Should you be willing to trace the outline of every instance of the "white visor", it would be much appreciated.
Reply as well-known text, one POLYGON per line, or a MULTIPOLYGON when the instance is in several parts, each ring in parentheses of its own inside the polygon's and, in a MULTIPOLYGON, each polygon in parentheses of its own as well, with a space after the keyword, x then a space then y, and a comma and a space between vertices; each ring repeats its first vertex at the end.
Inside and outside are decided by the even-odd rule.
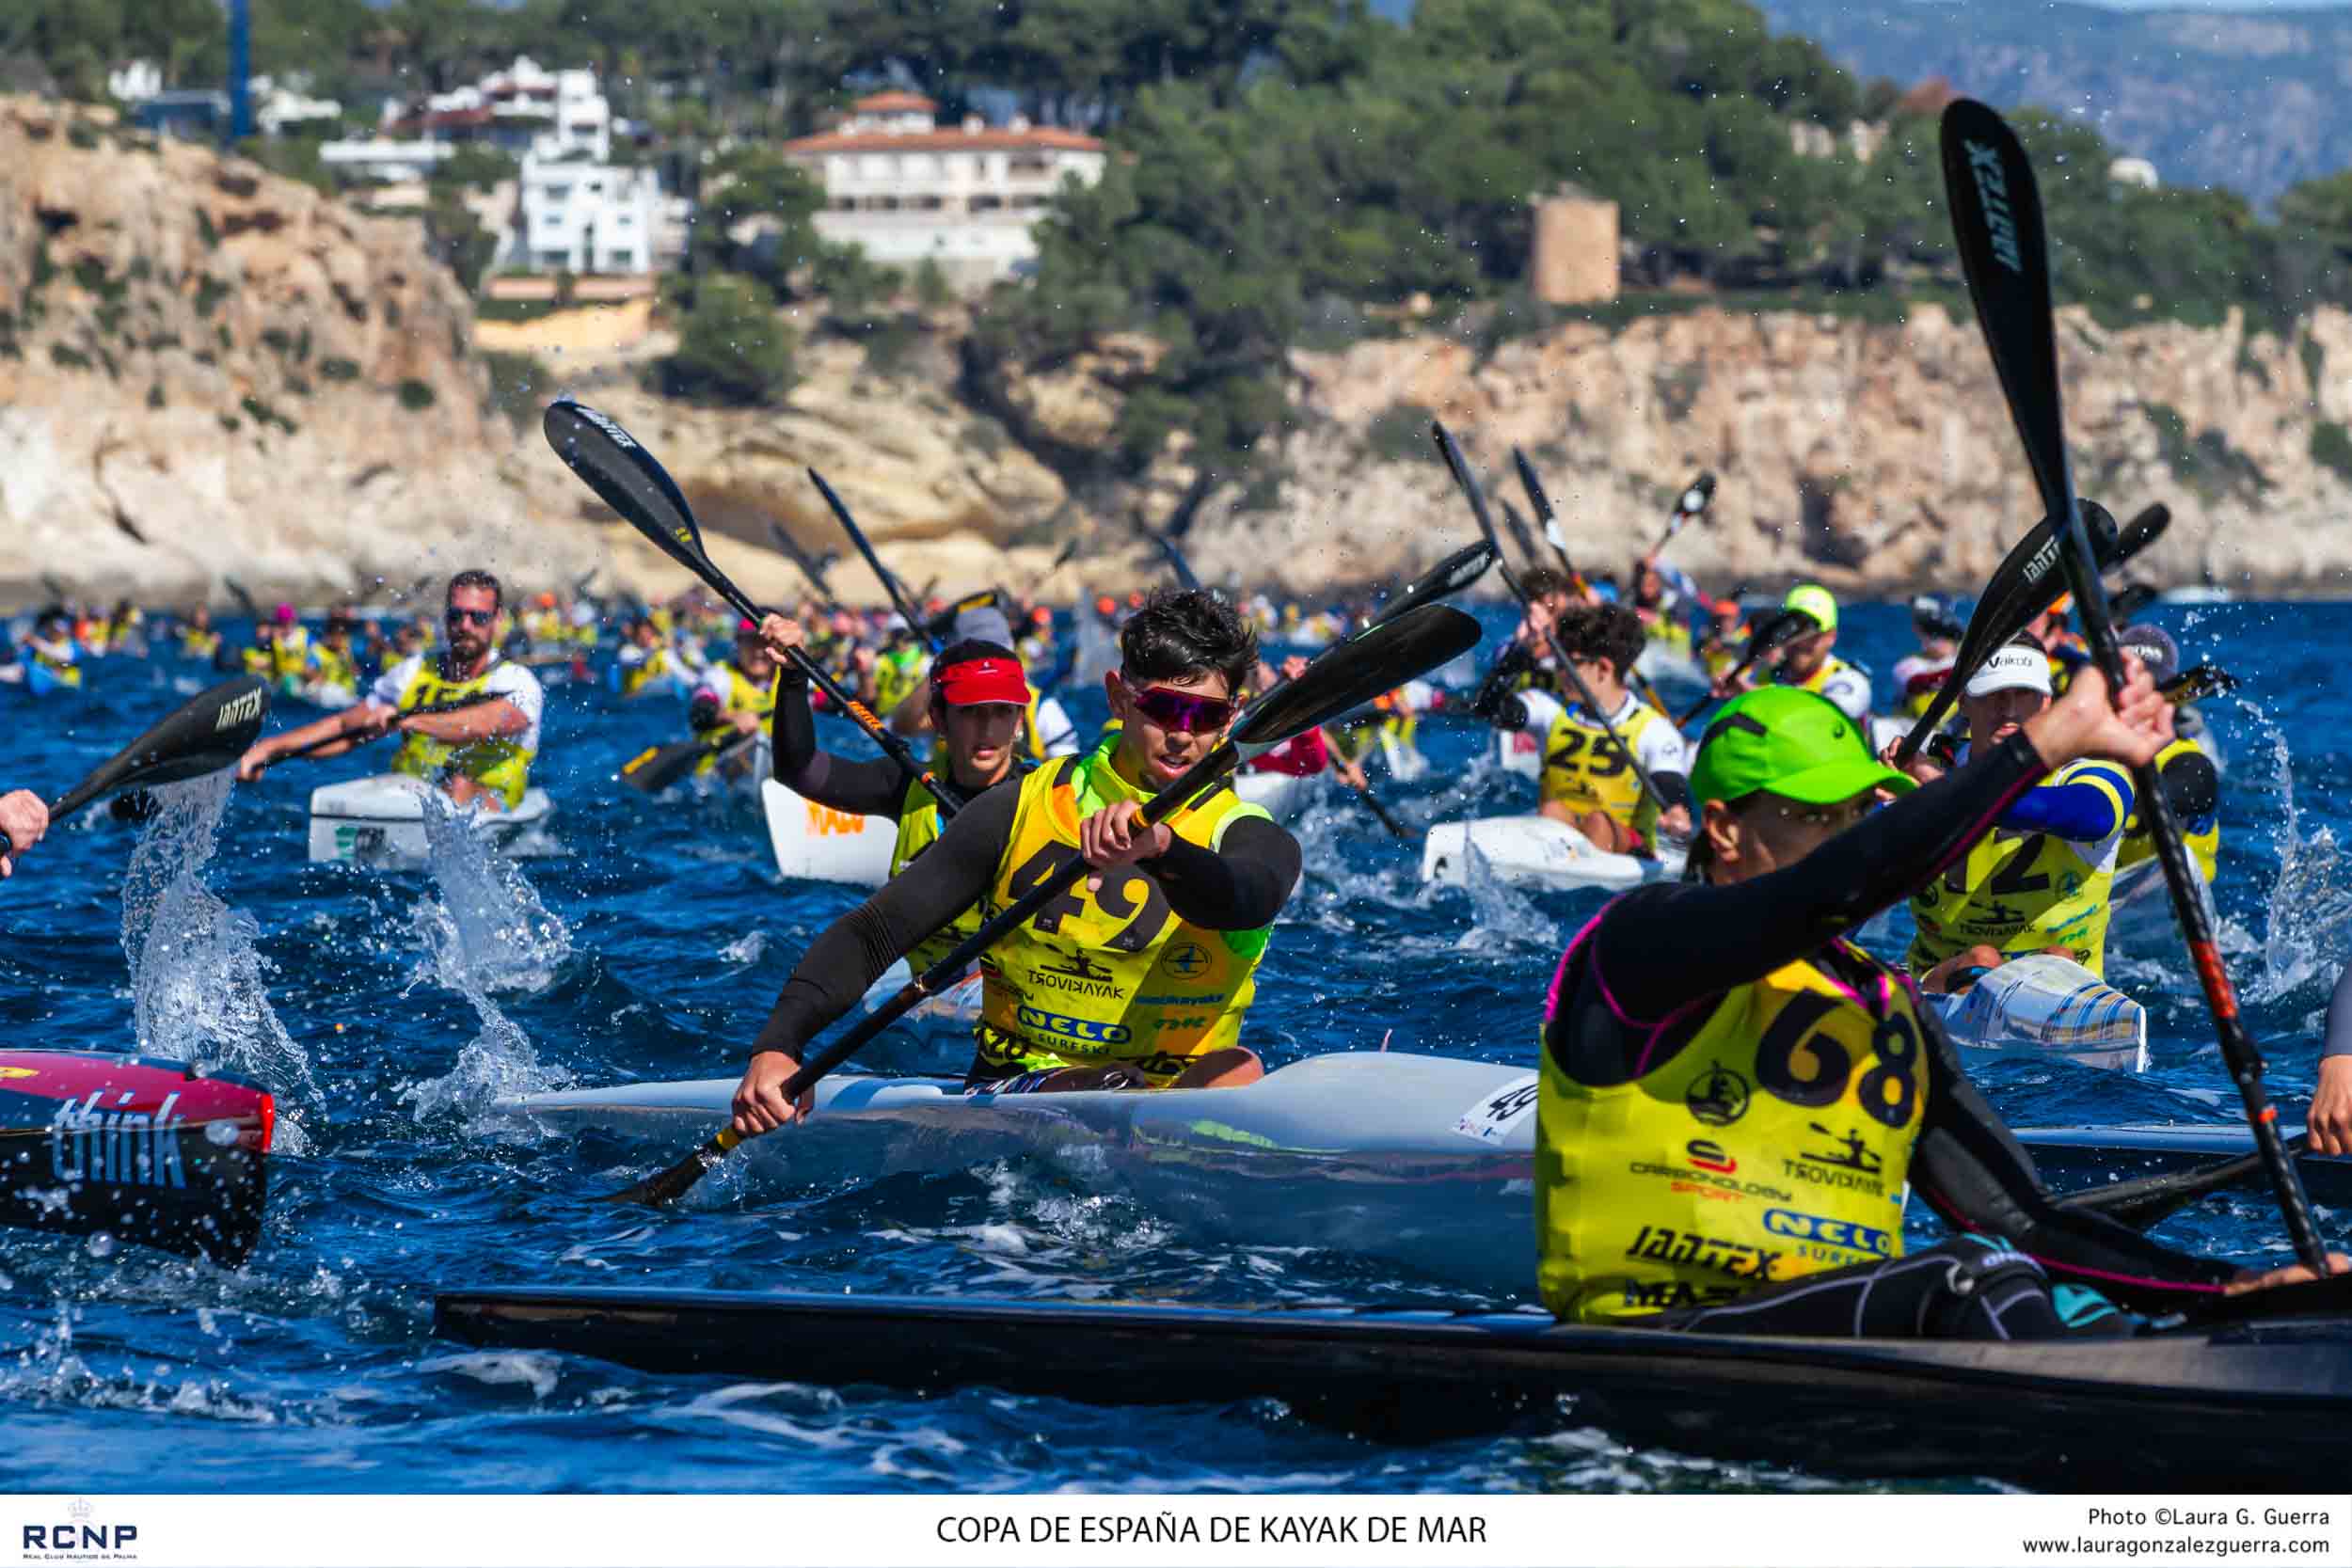
POLYGON ((2010 643, 1995 651, 1967 681, 1964 694, 1971 699, 1986 697, 2005 690, 2030 689, 2047 697, 2054 693, 2047 657, 2037 649, 2010 643))

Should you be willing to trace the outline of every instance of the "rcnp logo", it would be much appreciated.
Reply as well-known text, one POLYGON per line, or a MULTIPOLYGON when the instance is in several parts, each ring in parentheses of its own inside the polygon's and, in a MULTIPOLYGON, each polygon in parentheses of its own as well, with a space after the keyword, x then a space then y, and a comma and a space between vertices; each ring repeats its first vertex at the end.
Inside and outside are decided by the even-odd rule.
POLYGON ((1764 1229, 1774 1234, 1884 1258, 1894 1257, 1892 1236, 1886 1231, 1851 1222, 1780 1209, 1768 1210, 1764 1217, 1764 1229))
POLYGON ((91 1560, 106 1557, 119 1558, 138 1536, 138 1528, 131 1525, 101 1525, 93 1522, 94 1509, 87 1498, 77 1498, 67 1511, 72 1521, 24 1525, 21 1528, 21 1554, 42 1553, 42 1560, 91 1560))
POLYGON ((1128 1043, 1132 1038, 1132 1031, 1123 1025, 1049 1013, 1031 1006, 1024 1006, 1018 1010, 1018 1022, 1023 1028, 1089 1043, 1116 1045, 1128 1043))

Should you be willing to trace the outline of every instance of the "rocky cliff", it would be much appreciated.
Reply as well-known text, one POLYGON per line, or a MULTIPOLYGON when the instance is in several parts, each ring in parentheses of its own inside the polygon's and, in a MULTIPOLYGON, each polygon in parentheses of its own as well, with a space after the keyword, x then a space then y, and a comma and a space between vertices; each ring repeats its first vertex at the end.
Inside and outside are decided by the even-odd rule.
MULTIPOLYGON (((361 595, 477 562, 536 587, 597 570, 645 594, 673 592, 687 579, 587 495, 539 439, 494 408, 467 297, 427 256, 414 220, 365 216, 239 160, 132 135, 98 118, 31 100, 0 100, 0 606, 38 601, 50 578, 94 594, 225 603, 225 578, 265 596, 361 595)), ((1427 442, 1427 419, 1442 416, 1498 479, 1517 443, 1544 469, 1580 562, 1621 570, 1691 472, 1711 467, 1722 481, 1711 523, 1678 539, 1674 555, 1719 586, 1815 576, 1851 591, 1973 585, 2038 510, 1978 334, 1931 305, 1893 326, 1801 314, 1688 310, 1619 329, 1572 325, 1482 352, 1436 333, 1293 356, 1298 420, 1257 482, 1215 496, 1186 543, 1203 575, 1304 589, 1424 564, 1471 526, 1427 442)), ((1073 535, 1089 547, 1044 583, 1053 594, 1158 570, 1130 519, 1163 516, 1192 477, 1173 453, 1140 490, 1074 497, 1057 471, 1108 438, 1120 393, 1154 348, 1129 339, 999 388, 994 404, 1028 444, 959 394, 958 321, 948 314, 881 362, 862 344, 812 332, 787 407, 753 413, 688 407, 641 391, 637 372, 661 334, 636 320, 612 341, 544 348, 548 393, 568 386, 622 420, 668 465, 693 499, 729 572, 762 598, 798 592, 798 577, 767 545, 771 518, 823 549, 840 543, 803 469, 822 469, 913 583, 1030 585, 1073 535)), ((2326 310, 2287 335, 2168 325, 2107 334, 2080 314, 2063 316, 2061 353, 2079 485, 2122 515, 2164 499, 2177 515, 2147 575, 2284 591, 2340 592, 2352 561, 2352 316, 2326 310)), ((845 564, 834 586, 868 597, 871 578, 845 564)))

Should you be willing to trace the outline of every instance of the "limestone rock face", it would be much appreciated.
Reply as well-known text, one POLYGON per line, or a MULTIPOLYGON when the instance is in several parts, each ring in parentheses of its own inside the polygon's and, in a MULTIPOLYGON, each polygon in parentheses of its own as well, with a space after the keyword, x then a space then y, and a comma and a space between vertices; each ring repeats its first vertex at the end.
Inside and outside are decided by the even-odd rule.
MULTIPOLYGON (((1733 313, 1711 309, 1645 320, 1614 333, 1581 324, 1507 342, 1482 360, 1470 345, 1439 337, 1366 341, 1340 353, 1293 356, 1310 418, 1283 445, 1288 479, 1268 510, 1236 511, 1230 494, 1205 510, 1192 538, 1202 571, 1277 572, 1294 587, 1411 566, 1469 537, 1472 525, 1424 433, 1428 417, 1443 418, 1497 490, 1509 479, 1510 447, 1524 447, 1543 474, 1579 566, 1625 574, 1633 556, 1659 538, 1673 497, 1701 469, 1721 481, 1708 526, 1685 530, 1670 556, 1719 588, 1813 577, 1847 592, 1894 593, 1923 585, 1964 589, 1980 581, 2042 508, 1976 325, 1925 304, 1897 325, 1788 312, 1733 313)), ((2265 592, 2341 592, 2352 553, 2352 318, 2328 308, 2286 336, 2250 330, 2236 314, 2217 329, 2167 324, 2108 333, 2079 309, 2059 312, 2062 388, 2077 488, 2125 519, 2153 500, 2169 504, 2175 521, 2137 570, 2155 583, 2211 581, 2265 592)))

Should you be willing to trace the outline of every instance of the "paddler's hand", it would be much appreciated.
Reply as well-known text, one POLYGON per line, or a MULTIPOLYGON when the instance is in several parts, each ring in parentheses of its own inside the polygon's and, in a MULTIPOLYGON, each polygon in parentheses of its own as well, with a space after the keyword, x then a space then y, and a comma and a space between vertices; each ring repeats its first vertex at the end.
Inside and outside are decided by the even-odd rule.
POLYGON ((2306 1118, 2312 1152, 2326 1155, 2352 1154, 2352 1055, 2333 1055, 2321 1058, 2314 1095, 2306 1118))
POLYGON ((738 734, 748 736, 757 734, 765 725, 761 716, 750 710, 739 710, 728 715, 728 721, 738 734))
POLYGON ((0 853, 0 879, 12 875, 13 858, 33 847, 44 834, 49 824, 49 814, 45 803, 32 792, 20 789, 0 797, 0 835, 4 835, 7 853, 0 853))
POLYGON ((787 1103, 783 1089, 801 1065, 793 1056, 775 1050, 755 1053, 733 1099, 732 1130, 746 1137, 762 1134, 806 1117, 813 1108, 813 1089, 803 1094, 796 1103, 787 1103))
POLYGON ((2093 665, 2075 673, 2065 695, 2026 723, 2023 731, 2045 765, 2053 770, 2079 758, 2097 757, 2135 766, 2150 762, 2173 737, 2173 709, 2158 692, 2142 661, 2125 653, 2125 687, 2112 705, 2104 674, 2093 665))
POLYGON ((1692 837, 1692 828, 1690 812, 1684 805, 1677 804, 1661 812, 1657 820, 1658 835, 1686 842, 1692 837))
POLYGON ((240 759, 234 771, 238 782, 250 783, 258 781, 276 757, 265 743, 255 743, 240 759))
POLYGON ((1296 680, 1304 674, 1309 666, 1310 661, 1303 656, 1295 654, 1285 657, 1280 668, 1280 673, 1287 680, 1296 680))
MULTIPOLYGON (((2264 1272, 2250 1269, 2242 1271, 2238 1276, 2224 1287, 2224 1294, 2235 1295, 2257 1290, 2312 1282, 2320 1277, 2307 1264, 2297 1263, 2264 1272)), ((2331 1252, 2327 1255, 2327 1272, 2331 1275, 2352 1273, 2352 1258, 2341 1252, 2331 1252)))
MULTIPOLYGON (((1117 801, 1083 820, 1078 830, 1082 857, 1099 872, 1116 866, 1149 860, 1166 852, 1174 840, 1171 831, 1162 823, 1144 827, 1140 822, 1142 808, 1138 801, 1117 801)), ((1087 879, 1089 891, 1100 891, 1104 879, 1098 874, 1087 879)))
POLYGON ((790 665, 789 650, 805 646, 805 635, 802 624, 796 619, 776 613, 771 613, 763 618, 758 629, 759 641, 780 664, 790 665))
POLYGON ((1921 784, 1932 783, 1944 776, 1946 768, 1923 748, 1905 760, 1897 761, 1903 742, 1897 740, 1888 743, 1878 755, 1882 765, 1902 772, 1921 784))

